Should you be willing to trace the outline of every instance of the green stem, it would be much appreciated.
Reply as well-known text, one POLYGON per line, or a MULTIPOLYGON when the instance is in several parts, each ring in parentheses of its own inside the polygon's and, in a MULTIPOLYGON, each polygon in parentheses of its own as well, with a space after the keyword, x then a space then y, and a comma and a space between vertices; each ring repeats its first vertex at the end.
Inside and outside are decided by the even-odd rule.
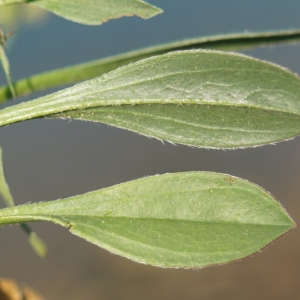
MULTIPOLYGON (((13 212, 12 214, 4 216, 0 216, 0 226, 10 225, 15 224, 26 224, 23 222, 31 222, 40 221, 38 220, 33 220, 31 216, 14 215, 13 212)), ((9 208, 5 209, 2 210, 6 210, 11 208, 9 208)))
POLYGON ((6 77, 8 85, 12 98, 16 99, 16 94, 14 90, 14 88, 12 82, 10 70, 10 65, 9 60, 6 53, 5 45, 7 37, 4 34, 0 26, 0 60, 6 77))
MULTIPOLYGON (((42 213, 37 213, 36 208, 37 204, 29 204, 15 207, 11 207, 0 209, 0 226, 3 226, 15 224, 20 224, 23 229, 27 232, 28 236, 31 236, 33 232, 31 230, 25 222, 38 222, 42 221, 51 222, 62 225, 62 226, 67 227, 69 226, 69 223, 61 219, 57 219, 53 216, 46 215, 42 213)), ((51 205, 53 201, 49 201, 41 205, 42 208, 44 204, 45 205, 51 205)), ((35 238, 37 235, 32 236, 35 238)))
MULTIPOLYGON (((25 223, 21 223, 20 225, 26 234, 29 242, 34 251, 41 257, 45 257, 47 252, 47 248, 45 243, 44 243, 30 227, 30 226, 25 223)), ((11 193, 5 177, 4 170, 2 155, 2 150, 0 147, 0 195, 7 206, 11 208, 15 206, 15 203, 13 197, 11 193)))

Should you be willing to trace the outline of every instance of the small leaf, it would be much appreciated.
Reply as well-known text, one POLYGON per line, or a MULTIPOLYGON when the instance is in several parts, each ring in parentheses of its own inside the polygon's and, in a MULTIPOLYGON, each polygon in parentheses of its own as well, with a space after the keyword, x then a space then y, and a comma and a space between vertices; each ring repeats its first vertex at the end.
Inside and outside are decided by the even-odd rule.
POLYGON ((0 126, 34 118, 47 116, 99 121, 138 132, 142 134, 176 143, 209 148, 234 148, 261 145, 280 141, 300 135, 300 79, 294 74, 276 65, 238 54, 216 51, 196 50, 175 52, 143 60, 118 69, 102 76, 82 83, 56 93, 31 101, 0 110, 0 126))
POLYGON ((0 210, 0 225, 26 221, 50 221, 69 228, 72 233, 110 251, 138 262, 164 267, 175 267, 194 268, 223 263, 243 258, 258 251, 288 231, 296 226, 279 203, 261 188, 247 181, 227 175, 207 172, 190 172, 160 175, 141 179, 67 199, 28 205, 0 210))
POLYGON ((78 0, 4 0, 0 0, 0 6, 4 5, 20 3, 29 3, 30 5, 34 5, 47 10, 67 19, 79 23, 91 25, 98 25, 111 19, 119 18, 125 16, 132 16, 136 15, 143 18, 150 18, 162 12, 162 10, 141 0, 84 0, 86 1, 78 0))
MULTIPOLYGON (((46 245, 37 235, 30 227, 30 226, 22 222, 21 227, 25 232, 28 238, 28 241, 34 251, 41 257, 45 257, 47 253, 47 249, 46 245)), ((4 171, 2 155, 2 150, 0 146, 0 195, 6 205, 6 206, 11 207, 15 206, 15 203, 9 187, 6 180, 4 171)))
MULTIPOLYGON (((14 84, 18 96, 27 95, 33 92, 53 87, 85 80, 102 75, 119 67, 145 58, 170 52, 176 50, 184 50, 201 48, 203 49, 228 50, 235 51, 257 47, 273 45, 283 43, 297 43, 300 39, 300 30, 288 30, 286 31, 260 32, 251 32, 210 36, 189 39, 146 48, 119 55, 93 61, 34 75, 16 82, 14 84)), ((7 87, 0 87, 0 103, 10 99, 10 94, 7 87)))

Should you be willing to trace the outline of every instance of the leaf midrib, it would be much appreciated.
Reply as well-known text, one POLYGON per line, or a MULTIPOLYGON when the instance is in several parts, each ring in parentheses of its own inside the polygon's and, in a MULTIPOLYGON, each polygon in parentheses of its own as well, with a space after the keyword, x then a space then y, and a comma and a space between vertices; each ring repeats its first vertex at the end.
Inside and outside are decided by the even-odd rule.
MULTIPOLYGON (((73 227, 77 225, 74 221, 77 218, 84 217, 82 218, 100 219, 104 219, 113 218, 118 219, 137 220, 148 221, 152 220, 153 221, 161 221, 180 222, 208 224, 219 225, 239 225, 262 226, 273 226, 286 227, 291 228, 292 224, 287 224, 257 223, 252 223, 235 221, 230 221, 196 220, 182 219, 160 218, 154 218, 147 217, 143 218, 139 217, 119 216, 105 215, 100 216, 94 215, 71 215, 73 214, 67 215, 56 215, 48 214, 50 215, 38 214, 33 215, 29 214, 23 214, 19 217, 26 218, 30 218, 34 217, 35 221, 47 221, 57 223, 54 221, 58 221, 62 225, 59 221, 63 221, 67 227, 69 226, 73 227)), ((99 227, 88 224, 84 224, 85 226, 89 226, 97 228, 99 227)), ((4 217, 12 217, 8 215, 4 217)), ((77 222, 79 226, 81 222, 77 222)), ((102 230, 104 228, 98 228, 102 230)))

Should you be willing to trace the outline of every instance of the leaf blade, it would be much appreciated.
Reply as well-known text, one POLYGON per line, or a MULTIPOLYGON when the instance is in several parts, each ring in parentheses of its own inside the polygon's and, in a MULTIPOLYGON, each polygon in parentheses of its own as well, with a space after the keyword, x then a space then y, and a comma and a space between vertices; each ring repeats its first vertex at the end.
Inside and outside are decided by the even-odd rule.
MULTIPOLYGON (((104 74, 117 68, 136 61, 149 57, 166 53, 177 50, 186 50, 198 48, 206 49, 236 51, 244 49, 250 49, 255 47, 275 45, 281 43, 297 43, 300 39, 300 30, 286 30, 288 31, 258 32, 231 34, 194 38, 176 42, 151 47, 119 55, 59 69, 31 76, 28 78, 22 79, 14 83, 15 90, 18 96, 26 95, 31 93, 37 91, 65 84, 69 84, 93 78, 104 74)), ((7 87, 0 87, 0 103, 12 98, 7 87)))
POLYGON ((140 132, 146 135, 172 142, 207 148, 234 148, 256 146, 292 138, 300 133, 299 119, 300 115, 300 79, 294 74, 276 65, 238 54, 217 51, 201 50, 174 52, 146 59, 118 69, 100 77, 50 95, 25 103, 4 109, 0 111, 0 126, 37 117, 76 117, 86 120, 103 121, 109 124, 140 132), (106 106, 119 112, 119 119, 123 117, 125 122, 121 123, 111 115, 99 116, 106 106), (125 117, 126 110, 138 116, 130 122, 125 117), (164 122, 156 125, 155 114, 160 114, 164 122), (148 114, 146 117, 137 113, 143 110, 148 114), (146 120, 152 116, 152 123, 146 120), (99 120, 92 115, 96 113, 99 120), (138 128, 143 125, 143 129, 138 128))
POLYGON ((39 7, 54 13, 69 20, 80 23, 90 25, 99 25, 111 19, 119 18, 123 16, 131 16, 136 15, 143 18, 150 18, 162 12, 162 10, 141 0, 105 0, 87 1, 83 2, 79 0, 62 0, 58 1, 48 0, 0 0, 0 6, 5 5, 19 3, 28 3, 39 7))
POLYGON ((87 108, 89 109, 69 111, 64 113, 52 115, 63 119, 99 122, 135 132, 148 137, 154 137, 158 139, 172 143, 184 144, 191 146, 213 148, 236 148, 236 139, 227 138, 233 134, 238 135, 238 147, 247 147, 263 145, 268 141, 273 143, 282 141, 299 135, 300 131, 300 118, 296 115, 277 112, 270 112, 258 109, 254 110, 246 108, 234 107, 229 108, 220 106, 212 108, 208 105, 180 105, 180 110, 178 110, 178 105, 157 105, 153 107, 150 105, 120 105, 122 106, 87 108), (241 123, 241 119, 247 120, 247 122, 241 123))
POLYGON ((223 263, 245 257, 258 251, 286 232, 295 227, 295 223, 289 217, 281 205, 277 202, 267 193, 257 186, 244 180, 227 175, 207 172, 189 172, 160 175, 149 177, 125 183, 101 190, 62 200, 24 206, 0 211, 0 224, 15 222, 22 220, 31 221, 43 220, 55 222, 69 228, 72 233, 112 252, 139 262, 164 267, 200 267, 223 263))

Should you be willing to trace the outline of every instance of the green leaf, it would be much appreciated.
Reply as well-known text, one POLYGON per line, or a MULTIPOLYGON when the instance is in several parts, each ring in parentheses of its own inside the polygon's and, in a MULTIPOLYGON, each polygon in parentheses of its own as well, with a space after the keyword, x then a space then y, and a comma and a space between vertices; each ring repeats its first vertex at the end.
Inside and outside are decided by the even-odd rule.
POLYGON ((175 52, 143 60, 118 69, 100 77, 90 80, 53 94, 31 101, 0 110, 0 126, 39 117, 53 117, 74 118, 102 122, 135 131, 145 135, 176 143, 209 148, 233 148, 262 145, 292 138, 300 133, 300 79, 292 73, 276 65, 238 54, 204 50, 175 52))
MULTIPOLYGON (((185 40, 147 48, 90 62, 63 68, 39 74, 17 81, 14 85, 18 96, 26 95, 33 92, 65 84, 69 84, 99 76, 115 69, 119 67, 141 59, 170 52, 176 50, 185 50, 199 48, 221 50, 230 50, 234 51, 263 46, 267 46, 282 43, 295 43, 300 41, 300 30, 288 30, 286 31, 260 32, 230 34, 187 39, 185 40)), ((11 93, 7 87, 0 87, 0 103, 5 101, 11 98, 11 93)))
POLYGON ((4 0, 0 0, 0 6, 4 5, 20 3, 29 3, 30 5, 34 5, 47 10, 67 19, 79 23, 91 25, 98 25, 111 19, 119 18, 123 16, 132 16, 136 15, 143 18, 150 18, 162 12, 162 10, 147 3, 141 0, 84 0, 86 1, 78 0, 4 0))
MULTIPOLYGON (((47 253, 47 248, 45 244, 30 227, 25 223, 20 223, 21 227, 25 232, 28 238, 28 240, 33 250, 41 257, 45 257, 47 253)), ((6 180, 4 170, 2 155, 2 150, 0 146, 0 195, 6 205, 6 206, 11 207, 15 206, 15 203, 9 187, 6 180)))
POLYGON ((33 204, 0 210, 0 224, 3 225, 26 221, 50 221, 69 228, 72 233, 110 251, 138 262, 164 267, 175 267, 194 268, 223 263, 243 258, 258 251, 288 231, 296 226, 279 203, 260 187, 249 182, 229 175, 206 172, 190 172, 160 175, 136 180, 71 198, 43 203, 33 204))

